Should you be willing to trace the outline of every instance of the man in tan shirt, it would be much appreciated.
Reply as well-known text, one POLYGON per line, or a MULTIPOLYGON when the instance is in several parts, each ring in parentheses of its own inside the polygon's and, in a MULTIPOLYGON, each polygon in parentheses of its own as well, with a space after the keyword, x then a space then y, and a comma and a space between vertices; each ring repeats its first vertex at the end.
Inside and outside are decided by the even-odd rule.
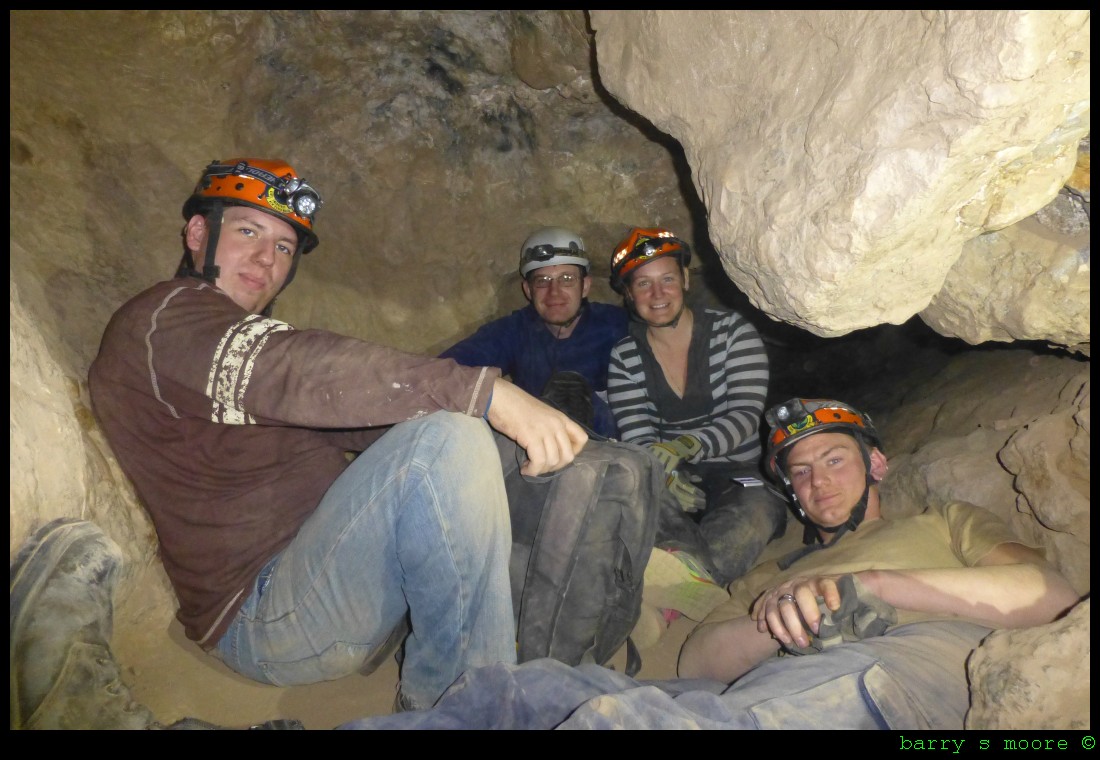
POLYGON ((731 585, 731 599, 714 610, 685 642, 679 662, 680 681, 640 682, 604 668, 567 666, 544 660, 516 666, 494 665, 467 673, 430 711, 353 722, 349 728, 441 727, 590 728, 962 729, 969 699, 965 659, 992 629, 1038 625, 1054 620, 1079 600, 1067 581, 1032 547, 1025 545, 991 511, 960 502, 930 507, 918 516, 884 519, 878 485, 889 465, 870 417, 840 401, 795 398, 766 412, 770 432, 765 464, 807 528, 808 546, 778 562, 767 562, 731 585))

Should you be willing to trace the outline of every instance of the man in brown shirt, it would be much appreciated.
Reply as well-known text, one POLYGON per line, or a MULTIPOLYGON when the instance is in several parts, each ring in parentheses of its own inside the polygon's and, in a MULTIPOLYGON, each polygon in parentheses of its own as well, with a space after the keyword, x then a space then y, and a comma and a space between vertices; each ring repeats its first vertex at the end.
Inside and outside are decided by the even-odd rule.
POLYGON ((468 667, 515 660, 515 634, 507 569, 511 542, 500 464, 490 427, 517 441, 529 457, 523 471, 534 476, 569 464, 588 438, 578 424, 502 379, 494 367, 462 367, 452 360, 422 357, 323 330, 299 330, 270 316, 272 302, 293 277, 300 259, 318 244, 313 222, 321 196, 282 160, 237 158, 210 163, 184 207, 184 255, 176 277, 146 289, 119 309, 109 323, 88 377, 95 414, 156 527, 164 564, 179 599, 178 615, 189 637, 244 676, 280 686, 336 679, 358 670, 384 647, 392 632, 408 626, 398 706, 427 707, 468 667))

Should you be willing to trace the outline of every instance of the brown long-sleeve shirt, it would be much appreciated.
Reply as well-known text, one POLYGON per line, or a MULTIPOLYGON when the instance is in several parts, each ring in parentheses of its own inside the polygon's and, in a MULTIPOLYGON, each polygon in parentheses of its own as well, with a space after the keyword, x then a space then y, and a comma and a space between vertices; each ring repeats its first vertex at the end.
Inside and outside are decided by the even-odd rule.
POLYGON ((157 529, 162 560, 180 603, 179 616, 189 637, 205 648, 214 647, 247 595, 246 591, 263 565, 291 541, 334 481, 348 465, 347 451, 362 451, 393 424, 443 410, 479 416, 485 414, 498 369, 461 366, 451 360, 419 356, 322 330, 297 330, 282 321, 245 312, 223 293, 202 280, 190 278, 160 282, 129 301, 113 315, 90 370, 89 383, 94 411, 121 465, 134 484, 157 529))

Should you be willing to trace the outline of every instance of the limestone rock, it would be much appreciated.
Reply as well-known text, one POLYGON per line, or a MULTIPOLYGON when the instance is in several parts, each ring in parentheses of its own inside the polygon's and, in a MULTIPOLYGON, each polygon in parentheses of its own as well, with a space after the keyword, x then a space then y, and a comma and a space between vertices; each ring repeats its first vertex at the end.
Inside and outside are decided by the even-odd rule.
POLYGON ((735 284, 764 312, 826 337, 885 322, 899 324, 926 308, 940 290, 969 240, 1020 221, 1049 203, 1075 169, 1078 143, 1090 129, 1090 15, 1088 11, 689 11, 591 11, 601 81, 616 98, 683 143, 697 190, 709 211, 709 234, 735 284))
POLYGON ((597 96, 591 84, 591 42, 583 14, 569 11, 536 11, 516 16, 516 28, 511 48, 513 65, 516 75, 526 84, 535 90, 558 89, 565 96, 575 96, 594 101, 597 96))
POLYGON ((1042 340, 1090 355, 1091 302, 1090 226, 1078 223, 1083 203, 1072 194, 1064 191, 1048 206, 1035 215, 1001 231, 987 233, 965 243, 962 254, 949 273, 942 289, 921 314, 922 319, 941 334, 960 337, 973 345, 987 341, 1042 340), (1039 220, 1060 214, 1054 207, 1066 207, 1066 213, 1058 218, 1073 231, 1061 234, 1039 220))
POLYGON ((26 312, 14 280, 9 281, 9 346, 10 368, 9 429, 9 473, 10 515, 9 553, 13 554, 32 531, 56 518, 78 514, 87 508, 87 484, 85 480, 85 451, 72 401, 73 387, 51 354, 47 345, 26 312))
POLYGON ((1001 517, 1021 539, 1043 549, 1079 594, 1091 591, 1090 388, 1088 364, 1060 356, 1030 356, 1020 351, 966 353, 951 360, 933 380, 911 390, 900 406, 873 414, 891 460, 890 474, 881 485, 884 512, 891 517, 919 512, 928 504, 961 499, 985 508, 1001 517))
POLYGON ((1091 725, 1091 599, 1086 599, 1078 604, 1062 619, 1046 625, 1025 629, 996 631, 989 636, 969 659, 968 670, 972 686, 972 704, 965 723, 966 729, 989 730, 1088 730, 1091 725), (1058 684, 1058 689, 1051 689, 1050 684, 1058 684))

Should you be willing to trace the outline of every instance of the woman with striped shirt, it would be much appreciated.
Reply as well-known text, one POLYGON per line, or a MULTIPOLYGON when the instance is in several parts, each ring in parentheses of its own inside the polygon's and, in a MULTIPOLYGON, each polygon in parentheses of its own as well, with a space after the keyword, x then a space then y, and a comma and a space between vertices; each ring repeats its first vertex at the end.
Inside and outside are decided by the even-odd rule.
POLYGON ((647 446, 665 465, 668 483, 683 511, 662 515, 657 547, 688 553, 723 587, 750 569, 770 539, 782 534, 786 521, 786 503, 763 484, 760 471, 761 447, 759 428, 767 393, 769 370, 765 348, 756 328, 738 313, 707 308, 695 313, 684 301, 689 282, 690 247, 667 230, 634 228, 616 248, 611 261, 611 285, 622 294, 633 319, 628 334, 612 350, 608 381, 609 402, 623 441, 647 446))

